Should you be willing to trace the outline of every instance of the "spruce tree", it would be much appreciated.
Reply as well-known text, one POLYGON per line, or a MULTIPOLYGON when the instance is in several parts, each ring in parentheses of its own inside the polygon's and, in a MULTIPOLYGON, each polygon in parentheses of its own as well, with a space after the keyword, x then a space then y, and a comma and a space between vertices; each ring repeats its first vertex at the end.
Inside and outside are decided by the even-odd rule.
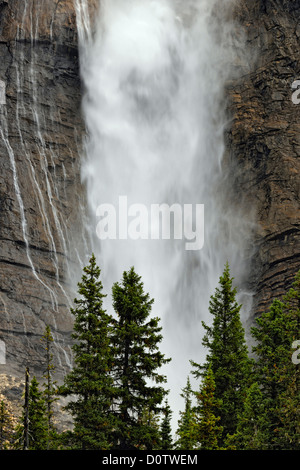
POLYGON ((143 439, 136 444, 136 448, 139 450, 146 450, 148 449, 155 450, 159 449, 160 445, 159 415, 159 414, 154 412, 150 410, 147 404, 139 415, 138 420, 138 426, 143 429, 143 439))
POLYGON ((297 276, 294 285, 283 300, 275 299, 270 307, 269 311, 265 312, 256 320, 257 326, 250 329, 255 340, 253 351, 256 356, 255 367, 256 379, 260 386, 263 394, 264 404, 266 411, 266 421, 267 431, 264 446, 270 450, 288 449, 299 444, 299 414, 296 410, 299 404, 299 373, 296 366, 292 361, 292 344, 299 334, 299 280, 297 276))
POLYGON ((168 400, 166 400, 165 406, 163 412, 163 419, 161 424, 160 433, 160 449, 163 450, 173 450, 173 446, 172 429, 171 424, 172 412, 168 402, 168 400))
POLYGON ((254 362, 254 377, 255 381, 250 387, 247 393, 244 410, 240 415, 236 434, 227 438, 228 448, 241 449, 260 450, 299 449, 300 434, 299 423, 299 370, 292 360, 292 344, 299 334, 300 280, 299 272, 292 287, 282 299, 274 299, 269 310, 256 319, 257 326, 252 328, 251 332, 255 342, 253 349, 256 358, 254 362))
POLYGON ((240 319, 240 312, 241 306, 237 303, 236 298, 237 290, 233 286, 233 279, 230 275, 229 263, 226 263, 223 273, 219 281, 219 287, 216 288, 215 294, 211 296, 209 310, 213 318, 211 327, 203 322, 201 323, 206 331, 202 343, 208 350, 206 358, 206 363, 202 365, 192 361, 191 362, 194 369, 192 373, 198 378, 200 377, 204 378, 211 366, 215 382, 215 398, 222 401, 220 408, 216 412, 216 416, 220 416, 220 420, 219 425, 223 427, 223 434, 218 445, 223 446, 227 434, 234 434, 238 420, 238 414, 242 412, 246 390, 249 384, 249 380, 251 371, 251 363, 248 357, 248 351, 245 339, 245 332, 240 319))
POLYGON ((111 446, 110 436, 112 428, 110 408, 111 409, 113 392, 112 388, 113 380, 111 375, 112 359, 110 344, 110 328, 111 318, 103 307, 103 287, 100 278, 100 270, 96 263, 95 257, 93 254, 88 265, 84 268, 81 282, 78 283, 78 292, 81 296, 74 300, 75 308, 70 309, 75 318, 72 337, 75 341, 73 346, 74 362, 73 370, 65 377, 64 384, 59 391, 62 395, 71 397, 70 403, 64 408, 72 414, 74 421, 74 430, 72 434, 72 445, 74 449, 108 450, 111 446))
POLYGON ((285 391, 279 396, 279 409, 278 411, 279 425, 277 429, 277 442, 280 443, 280 448, 286 450, 300 450, 300 404, 299 381, 299 364, 297 368, 295 365, 295 372, 287 386, 285 391))
POLYGON ((54 413, 53 408, 54 403, 58 400, 56 383, 53 379, 53 375, 55 368, 53 362, 53 355, 51 351, 51 346, 53 342, 53 338, 50 327, 48 324, 45 329, 44 334, 42 338, 44 345, 46 360, 45 369, 43 376, 45 380, 44 387, 44 393, 45 401, 47 405, 47 449, 50 449, 54 444, 56 433, 53 421, 53 417, 54 413))
MULTIPOLYGON (((287 384, 285 391, 281 393, 280 400, 279 414, 280 426, 278 432, 279 440, 283 448, 293 450, 300 450, 300 395, 299 390, 300 384, 299 380, 300 378, 299 361, 294 362, 294 357, 293 349, 299 345, 300 333, 300 270, 296 273, 294 281, 286 296, 284 296, 283 301, 285 305, 285 311, 288 317, 289 331, 290 337, 292 360, 289 364, 289 370, 287 384)), ((297 357, 297 352, 295 352, 297 357)), ((299 359, 299 351, 298 356, 299 359)))
POLYGON ((43 393, 39 388, 39 383, 34 375, 29 385, 28 396, 28 401, 26 401, 20 423, 17 427, 16 432, 16 449, 37 450, 47 450, 47 409, 43 394, 43 393), (26 439, 26 445, 23 445, 24 439, 26 439), (27 436, 24 436, 26 432, 27 436))
POLYGON ((43 392, 39 388, 39 384, 35 376, 34 376, 31 382, 29 390, 29 422, 30 426, 29 439, 29 449, 34 450, 43 450, 47 449, 47 411, 46 404, 44 399, 43 392))
POLYGON ((145 446, 150 449, 156 440, 157 430, 152 426, 140 424, 139 419, 146 407, 150 413, 156 414, 160 412, 163 399, 166 394, 163 385, 166 381, 166 377, 157 370, 169 361, 160 351, 158 346, 162 339, 161 330, 158 317, 150 316, 153 302, 148 293, 144 293, 144 286, 141 278, 132 267, 128 272, 124 271, 122 281, 114 284, 112 290, 113 305, 116 315, 113 325, 112 343, 113 347, 114 361, 113 373, 114 379, 115 413, 118 423, 115 429, 115 447, 127 449, 137 447, 145 446), (153 439, 149 437, 153 434, 153 439))
POLYGON ((247 391, 243 410, 239 417, 236 433, 230 436, 228 434, 226 441, 226 448, 229 450, 267 450, 267 421, 265 405, 262 392, 257 382, 253 382, 247 391))
POLYGON ((194 430, 197 443, 197 448, 201 450, 220 450, 218 443, 220 440, 222 434, 223 428, 219 425, 220 417, 216 415, 216 411, 221 407, 221 400, 217 400, 215 397, 215 383, 211 366, 209 366, 207 373, 200 388, 200 392, 195 392, 197 403, 194 414, 195 424, 195 428, 194 430))
POLYGON ((184 399, 185 406, 183 411, 179 412, 180 416, 176 433, 178 436, 176 443, 176 450, 193 450, 196 445, 195 420, 194 409, 192 401, 193 392, 191 386, 190 379, 188 376, 186 387, 182 389, 181 395, 184 399))

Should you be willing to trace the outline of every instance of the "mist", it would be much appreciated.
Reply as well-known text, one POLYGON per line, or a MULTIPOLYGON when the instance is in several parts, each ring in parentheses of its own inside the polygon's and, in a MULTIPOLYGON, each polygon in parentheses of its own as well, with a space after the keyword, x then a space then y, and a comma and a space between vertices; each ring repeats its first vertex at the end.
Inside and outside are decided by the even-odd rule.
POLYGON ((93 19, 93 29, 87 14, 87 2, 77 0, 77 8, 80 44, 81 73, 84 90, 82 105, 87 131, 82 158, 82 180, 86 188, 88 221, 94 252, 100 267, 104 291, 108 294, 106 308, 111 311, 111 288, 114 282, 121 280, 123 271, 133 266, 144 282, 145 291, 154 299, 153 315, 161 317, 163 340, 161 350, 173 360, 164 370, 168 381, 166 388, 170 389, 169 401, 176 423, 183 404, 180 394, 190 372, 190 359, 200 362, 206 359, 201 343, 204 332, 201 322, 210 323, 209 300, 215 289, 227 261, 236 280, 244 319, 250 314, 252 293, 245 288, 249 267, 249 248, 253 221, 242 205, 233 207, 228 189, 232 175, 228 174, 224 160, 224 131, 227 121, 224 86, 236 71, 235 65, 239 48, 234 32, 234 25, 226 20, 226 12, 233 2, 213 0, 113 0, 101 1, 98 16, 93 19), (153 204, 204 204, 204 244, 200 250, 186 250, 184 239, 98 239, 96 231, 98 221, 97 210, 100 204, 111 204, 117 207, 120 196, 126 196, 129 204, 142 204, 148 207, 153 204))

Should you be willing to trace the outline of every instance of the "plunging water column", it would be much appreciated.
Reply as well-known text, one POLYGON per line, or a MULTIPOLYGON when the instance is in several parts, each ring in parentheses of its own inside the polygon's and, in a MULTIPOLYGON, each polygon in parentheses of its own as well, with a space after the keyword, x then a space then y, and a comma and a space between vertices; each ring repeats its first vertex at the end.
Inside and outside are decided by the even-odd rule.
MULTIPOLYGON (((224 83, 230 76, 235 49, 232 32, 233 28, 225 19, 225 13, 231 2, 222 2, 223 8, 221 15, 218 1, 206 0, 177 1, 161 0, 109 0, 100 2, 99 14, 92 29, 86 2, 77 0, 77 6, 81 59, 81 70, 85 91, 83 98, 83 110, 87 128, 87 136, 82 166, 82 176, 87 189, 90 229, 95 239, 94 250, 101 268, 104 288, 109 295, 112 283, 121 279, 122 272, 133 266, 143 279, 145 288, 155 300, 152 312, 162 319, 164 341, 161 349, 173 360, 166 370, 171 396, 171 406, 176 411, 178 397, 190 371, 189 359, 200 361, 204 358, 201 343, 203 332, 201 321, 210 322, 208 304, 228 259, 233 274, 241 284, 247 273, 245 259, 249 230, 249 221, 238 208, 230 205, 227 196, 228 179, 224 169, 224 126, 226 122, 224 110, 224 83), (99 240, 96 235, 97 209, 101 204, 112 204, 118 212, 120 197, 126 197, 127 205, 142 204, 149 208, 154 204, 204 205, 204 246, 199 250, 186 250, 185 240, 163 239, 113 239, 99 240)), ((111 310, 110 295, 106 307, 111 310)))

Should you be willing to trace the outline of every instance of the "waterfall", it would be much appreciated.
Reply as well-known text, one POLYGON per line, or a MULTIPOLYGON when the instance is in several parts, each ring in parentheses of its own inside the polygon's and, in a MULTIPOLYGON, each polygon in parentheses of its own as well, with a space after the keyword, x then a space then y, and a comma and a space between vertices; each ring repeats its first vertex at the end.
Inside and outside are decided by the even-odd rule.
MULTIPOLYGON (((243 314, 245 319, 251 306, 251 295, 243 287, 248 271, 247 253, 252 221, 241 207, 231 205, 229 188, 232 175, 226 172, 224 162, 225 147, 223 134, 226 123, 224 85, 231 75, 237 49, 231 24, 225 20, 226 8, 233 2, 222 2, 222 14, 217 0, 126 0, 109 0, 100 2, 99 13, 92 26, 88 19, 86 1, 76 0, 77 9, 81 60, 81 73, 85 91, 82 104, 87 130, 84 155, 82 159, 82 178, 87 190, 90 231, 95 240, 93 248, 101 269, 104 288, 109 295, 113 283, 121 279, 123 271, 133 266, 142 277, 146 291, 154 298, 153 313, 161 318, 164 338, 162 349, 173 360, 166 368, 171 404, 175 414, 182 405, 179 395, 190 372, 190 359, 200 362, 206 356, 200 343, 204 332, 200 321, 211 322, 208 306, 227 260, 239 289, 239 298, 244 304, 243 314), (120 196, 126 196, 129 205, 137 204, 149 207, 154 204, 204 205, 204 247, 199 250, 186 250, 183 239, 113 239, 99 240, 96 235, 97 209, 101 204, 110 204, 117 209, 120 196)), ((111 299, 108 294, 107 308, 111 310, 111 299)))

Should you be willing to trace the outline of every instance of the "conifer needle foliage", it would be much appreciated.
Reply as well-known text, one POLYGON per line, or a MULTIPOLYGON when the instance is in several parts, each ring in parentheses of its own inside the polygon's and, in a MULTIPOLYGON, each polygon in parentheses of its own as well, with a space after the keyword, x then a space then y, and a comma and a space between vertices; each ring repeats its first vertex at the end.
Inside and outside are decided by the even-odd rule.
POLYGON ((240 315, 241 305, 238 304, 236 298, 237 291, 233 284, 233 279, 230 275, 229 263, 226 263, 223 273, 219 281, 219 286, 215 289, 215 293, 211 297, 209 308, 210 313, 212 316, 212 324, 208 325, 202 322, 205 332, 202 343, 208 351, 205 364, 201 364, 191 361, 194 368, 193 375, 204 378, 207 374, 210 367, 212 371, 215 383, 215 398, 222 401, 216 416, 220 417, 219 425, 223 428, 223 436, 218 445, 223 445, 227 434, 231 434, 235 432, 237 424, 238 416, 242 409, 247 386, 249 382, 251 368, 248 356, 248 350, 245 339, 245 332, 241 322, 240 315))
POLYGON ((74 359, 74 368, 65 378, 61 393, 66 396, 76 396, 76 399, 72 399, 66 408, 74 418, 74 431, 72 436, 75 448, 90 449, 101 449, 105 450, 111 447, 110 435, 112 428, 110 409, 113 395, 113 378, 111 374, 112 362, 112 352, 110 344, 111 328, 112 319, 103 308, 103 287, 100 278, 101 269, 97 266, 95 256, 92 255, 89 265, 85 267, 81 282, 77 285, 80 297, 75 299, 75 308, 71 310, 75 317, 73 338, 75 342, 73 347, 74 359))
POLYGON ((143 445, 151 449, 156 438, 157 430, 153 427, 141 424, 139 418, 146 406, 151 414, 161 412, 161 405, 166 393, 163 385, 166 381, 166 377, 160 373, 159 368, 170 361, 160 351, 158 345, 162 340, 161 327, 159 323, 159 318, 151 315, 152 307, 154 300, 150 298, 149 294, 144 292, 144 286, 141 278, 132 267, 128 272, 124 271, 121 283, 115 283, 112 290, 113 300, 113 305, 116 315, 113 324, 112 345, 113 343, 114 363, 113 372, 115 389, 114 394, 118 404, 116 411, 116 416, 118 420, 118 426, 115 438, 121 448, 125 448, 137 445, 143 445))
POLYGON ((159 369, 171 361, 159 349, 163 337, 159 318, 152 313, 154 301, 145 290, 142 280, 133 267, 123 273, 122 280, 112 285, 112 315, 103 306, 105 295, 100 277, 101 273, 93 254, 78 284, 78 296, 71 311, 74 316, 73 335, 73 368, 64 378, 63 385, 57 388, 53 379, 54 369, 51 348, 53 338, 48 325, 42 338, 45 346, 46 361, 44 390, 40 390, 36 376, 29 384, 29 368, 26 367, 23 415, 14 429, 4 402, 0 402, 0 449, 8 448, 30 450, 69 449, 92 450, 236 450, 300 450, 299 408, 299 365, 294 347, 300 339, 300 270, 289 292, 280 299, 273 299, 269 309, 256 318, 250 332, 252 336, 254 358, 250 360, 240 315, 242 306, 237 303, 237 293, 227 262, 209 304, 211 323, 201 323, 205 331, 201 341, 207 352, 204 363, 191 362, 193 368, 192 373, 200 383, 196 391, 192 389, 189 377, 181 395, 184 400, 184 410, 180 411, 174 441, 171 423, 172 408, 166 398, 169 391, 164 388, 168 378, 159 369), (59 434, 54 427, 54 404, 58 393, 69 399, 66 408, 73 419, 73 429, 59 434))

